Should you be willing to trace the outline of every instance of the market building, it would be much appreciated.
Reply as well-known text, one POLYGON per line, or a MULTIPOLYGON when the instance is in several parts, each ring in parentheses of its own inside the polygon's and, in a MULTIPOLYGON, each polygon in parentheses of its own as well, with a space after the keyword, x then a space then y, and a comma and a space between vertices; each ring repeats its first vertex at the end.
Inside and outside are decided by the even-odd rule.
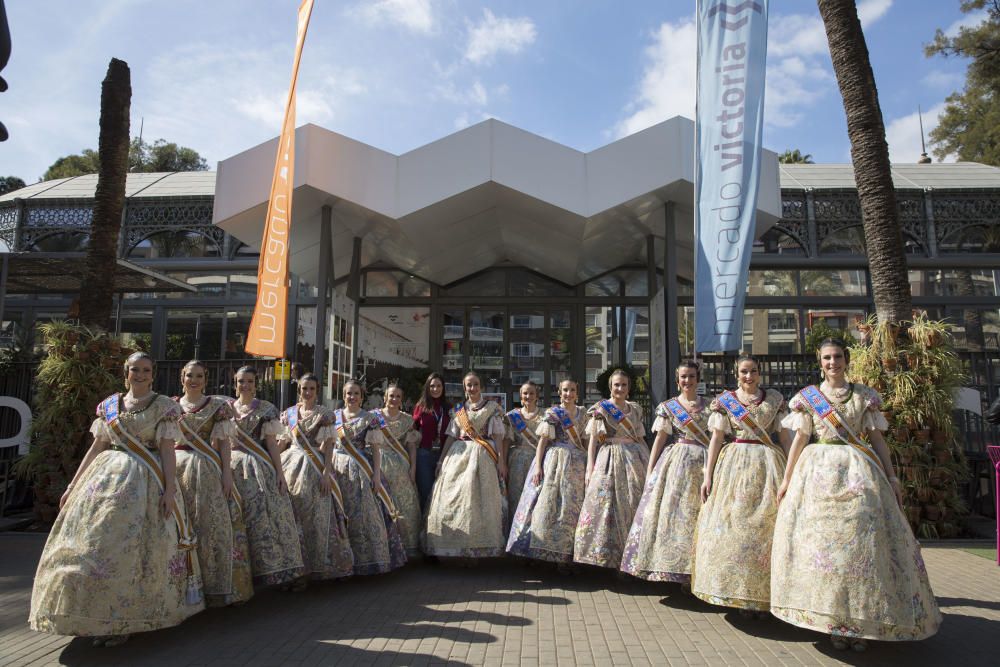
MULTIPOLYGON (((691 350, 693 268, 693 122, 677 117, 586 154, 490 119, 398 157, 312 124, 298 128, 290 263, 293 274, 289 318, 289 356, 337 384, 348 376, 393 377, 406 368, 444 369, 450 394, 458 396, 461 371, 472 367, 483 375, 489 391, 512 405, 522 381, 534 380, 551 396, 562 377, 586 379, 588 401, 596 396, 595 376, 613 364, 648 367, 658 348, 649 341, 661 331, 667 341, 665 367, 691 350)), ((255 300, 258 252, 277 139, 221 161, 217 172, 129 174, 120 258, 148 273, 143 288, 123 287, 115 326, 167 365, 191 358, 239 361, 255 300)), ((791 358, 803 353, 808 329, 820 320, 846 329, 873 311, 857 194, 850 165, 778 164, 775 153, 764 153, 743 345, 754 353, 791 358)), ((955 324, 959 347, 977 363, 972 383, 986 399, 995 396, 1000 333, 1000 169, 973 163, 893 165, 893 173, 909 258, 913 304, 955 324)), ((63 253, 86 248, 96 175, 38 183, 0 197, 0 242, 16 254, 63 253)), ((3 301, 2 331, 7 343, 37 322, 66 316, 71 294, 8 291, 3 301)), ((797 371, 771 377, 772 383, 800 387, 804 378, 797 371)))

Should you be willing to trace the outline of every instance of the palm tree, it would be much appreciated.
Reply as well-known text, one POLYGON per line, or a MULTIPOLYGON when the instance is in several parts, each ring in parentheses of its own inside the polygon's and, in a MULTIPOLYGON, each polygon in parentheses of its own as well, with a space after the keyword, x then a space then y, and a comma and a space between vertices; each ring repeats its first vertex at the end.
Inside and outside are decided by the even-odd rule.
POLYGON ((100 164, 95 195, 94 209, 84 275, 81 285, 79 307, 81 323, 108 329, 111 320, 115 272, 122 213, 124 205, 129 146, 129 122, 131 91, 129 66, 123 61, 112 58, 102 85, 99 145, 100 164))
POLYGON ((908 281, 907 265, 890 166, 885 130, 867 47, 854 0, 818 0, 818 6, 826 31, 833 65, 845 110, 856 184, 861 207, 876 312, 880 322, 900 323, 912 319, 912 304, 908 281))
POLYGON ((778 158, 779 163, 786 164, 813 164, 812 154, 805 154, 803 155, 799 149, 786 149, 778 158))

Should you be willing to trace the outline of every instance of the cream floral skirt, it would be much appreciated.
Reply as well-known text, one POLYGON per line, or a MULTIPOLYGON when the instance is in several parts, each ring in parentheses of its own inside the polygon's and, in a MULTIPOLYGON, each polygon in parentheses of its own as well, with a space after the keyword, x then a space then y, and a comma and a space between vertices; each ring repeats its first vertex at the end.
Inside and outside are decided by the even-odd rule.
POLYGON ((407 554, 412 555, 419 553, 419 538, 421 526, 421 514, 417 489, 409 474, 410 467, 407 459, 389 447, 382 447, 381 471, 388 483, 388 489, 399 516, 396 522, 396 526, 407 554))
POLYGON ((520 442, 518 445, 510 450, 508 458, 508 478, 507 485, 509 506, 512 510, 517 507, 526 484, 526 479, 532 467, 536 451, 535 449, 520 442))
POLYGON ((711 604, 766 612, 770 607, 771 550, 777 507, 776 494, 784 475, 785 455, 779 449, 760 444, 733 442, 724 447, 715 471, 713 490, 700 512, 696 532, 691 584, 693 594, 711 604))
POLYGON ((851 446, 835 444, 809 444, 802 453, 777 516, 772 554, 771 611, 775 616, 795 625, 831 634, 879 640, 920 640, 936 633, 942 618, 930 586, 920 549, 879 465, 851 446))

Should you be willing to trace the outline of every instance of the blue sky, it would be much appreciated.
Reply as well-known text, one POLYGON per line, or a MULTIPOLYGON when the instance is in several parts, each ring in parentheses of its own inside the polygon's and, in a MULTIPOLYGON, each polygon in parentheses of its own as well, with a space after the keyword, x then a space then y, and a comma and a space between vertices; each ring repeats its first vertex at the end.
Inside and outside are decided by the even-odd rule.
MULTIPOLYGON (((585 152, 675 115, 694 114, 694 0, 345 0, 317 0, 300 71, 297 124, 314 123, 394 153, 405 152, 491 116, 585 152)), ((14 49, 4 75, 11 89, 0 96, 0 116, 12 135, 0 148, 0 175, 16 175, 33 183, 56 158, 97 144, 100 84, 111 56, 127 60, 133 73, 132 128, 137 135, 142 117, 147 141, 161 137, 197 149, 211 164, 277 135, 293 52, 297 0, 9 0, 7 4, 14 49)), ((936 28, 951 29, 964 19, 957 0, 860 0, 859 5, 876 76, 893 161, 914 162, 921 153, 916 111, 922 105, 926 130, 934 126, 944 98, 963 84, 964 62, 922 55, 936 28)), ((775 151, 798 147, 819 162, 849 162, 849 148, 841 104, 815 2, 808 0, 771 0, 764 144, 775 151)))

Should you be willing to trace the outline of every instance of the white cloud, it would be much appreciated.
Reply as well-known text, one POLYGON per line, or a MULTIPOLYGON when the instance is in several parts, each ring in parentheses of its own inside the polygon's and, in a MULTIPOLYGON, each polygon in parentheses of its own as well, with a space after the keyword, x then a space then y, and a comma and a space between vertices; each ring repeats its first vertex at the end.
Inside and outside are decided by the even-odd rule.
POLYGON ((359 16, 368 23, 375 24, 393 23, 418 33, 431 33, 434 27, 435 21, 431 0, 367 0, 362 4, 357 6, 351 11, 359 16))
POLYGON ((451 81, 446 81, 437 87, 437 94, 444 100, 462 106, 484 107, 488 104, 490 97, 486 88, 480 80, 475 80, 467 89, 461 90, 451 81))
MULTIPOLYGON (((893 119, 886 126, 886 137, 889 149, 891 163, 915 163, 921 154, 920 119, 917 112, 893 119)), ((925 138, 938 125, 940 116, 944 111, 945 103, 943 102, 923 111, 923 125, 925 138)), ((951 162, 956 159, 950 155, 945 161, 951 162)), ((928 141, 928 154, 930 154, 930 146, 928 141)))
POLYGON ((500 53, 517 54, 535 41, 537 34, 536 26, 530 18, 524 17, 515 18, 497 17, 488 9, 484 9, 482 19, 474 25, 470 25, 467 45, 465 51, 465 59, 477 64, 492 61, 493 57, 500 53))
POLYGON ((966 14, 961 18, 957 20, 953 23, 944 31, 947 36, 952 37, 957 36, 961 28, 973 28, 989 18, 989 13, 987 9, 973 12, 966 14))
MULTIPOLYGON (((770 16, 764 122, 771 127, 790 127, 799 123, 807 111, 835 88, 828 57, 829 50, 823 23, 817 13, 770 16)), ((624 108, 626 117, 615 126, 612 134, 619 137, 636 132, 676 115, 694 118, 696 87, 696 30, 693 17, 674 23, 663 23, 652 36, 652 43, 644 50, 645 64, 636 95, 624 108)), ((883 17, 891 7, 893 0, 866 0, 858 5, 859 16, 866 27, 883 17)))
POLYGON ((956 72, 947 72, 938 69, 934 69, 927 73, 921 80, 925 86, 952 91, 957 90, 963 86, 965 79, 964 73, 956 72))

